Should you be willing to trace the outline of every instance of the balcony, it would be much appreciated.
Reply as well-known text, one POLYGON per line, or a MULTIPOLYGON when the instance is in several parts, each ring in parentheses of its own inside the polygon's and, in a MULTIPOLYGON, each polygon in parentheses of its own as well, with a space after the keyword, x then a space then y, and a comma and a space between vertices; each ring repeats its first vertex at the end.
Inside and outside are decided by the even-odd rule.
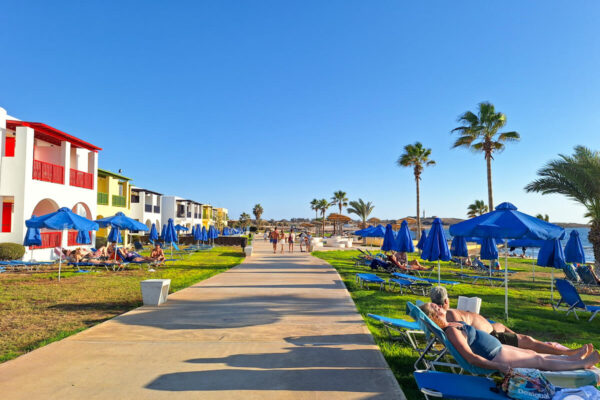
POLYGON ((32 177, 34 180, 38 180, 43 181, 61 184, 64 184, 64 167, 62 166, 49 163, 37 160, 33 160, 33 172, 32 177))
POLYGON ((160 206, 156 205, 153 207, 154 213, 160 213, 160 206))
POLYGON ((97 201, 98 205, 108 205, 108 194, 106 193, 98 192, 97 195, 97 201))
POLYGON ((150 204, 145 204, 145 212, 152 212, 152 210, 153 206, 150 204))
POLYGON ((85 172, 74 169, 70 169, 70 185, 73 186, 89 189, 94 189, 93 179, 94 175, 90 173, 85 172))
POLYGON ((125 197, 123 196, 113 195, 112 198, 112 206, 119 207, 127 207, 127 202, 125 197))
MULTIPOLYGON (((80 245, 77 241, 78 231, 70 231, 72 230, 68 231, 68 240, 67 245, 70 246, 75 246, 80 245)), ((90 239, 92 233, 90 230, 88 233, 90 235, 90 239)), ((56 247, 58 246, 53 246, 56 247)))
POLYGON ((52 248, 57 247, 61 247, 62 237, 62 231, 56 232, 42 232, 41 235, 42 246, 30 246, 30 249, 52 248))

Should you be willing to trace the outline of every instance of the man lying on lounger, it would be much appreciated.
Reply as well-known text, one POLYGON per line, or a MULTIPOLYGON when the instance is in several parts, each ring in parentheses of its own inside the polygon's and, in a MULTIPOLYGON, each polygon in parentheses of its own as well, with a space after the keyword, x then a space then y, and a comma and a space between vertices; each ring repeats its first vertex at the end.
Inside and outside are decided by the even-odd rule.
POLYGON ((463 322, 489 334, 497 338, 502 344, 532 350, 538 353, 552 354, 557 355, 574 355, 586 353, 586 346, 576 349, 570 349, 558 344, 551 344, 539 341, 530 336, 516 333, 511 330, 502 324, 497 322, 491 323, 481 315, 472 312, 449 308, 449 301, 447 292, 445 288, 441 286, 434 286, 430 292, 430 297, 433 304, 438 306, 445 315, 448 322, 463 322))

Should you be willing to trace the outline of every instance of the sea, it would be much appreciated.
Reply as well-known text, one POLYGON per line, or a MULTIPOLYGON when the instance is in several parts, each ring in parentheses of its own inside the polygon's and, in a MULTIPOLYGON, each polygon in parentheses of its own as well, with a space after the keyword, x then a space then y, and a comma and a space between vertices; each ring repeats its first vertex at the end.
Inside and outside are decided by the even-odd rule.
MULTIPOLYGON (((588 235, 590 228, 565 228, 566 232, 565 240, 562 240, 563 246, 567 243, 570 234, 572 230, 578 231, 582 244, 586 258, 586 262, 593 262, 595 261, 593 252, 593 248, 591 244, 588 239, 588 235)), ((533 257, 537 258, 539 248, 528 248, 526 252, 526 257, 533 257)), ((447 238, 452 238, 447 228, 445 231, 447 238)), ((522 250, 516 248, 515 252, 520 255, 522 250)))

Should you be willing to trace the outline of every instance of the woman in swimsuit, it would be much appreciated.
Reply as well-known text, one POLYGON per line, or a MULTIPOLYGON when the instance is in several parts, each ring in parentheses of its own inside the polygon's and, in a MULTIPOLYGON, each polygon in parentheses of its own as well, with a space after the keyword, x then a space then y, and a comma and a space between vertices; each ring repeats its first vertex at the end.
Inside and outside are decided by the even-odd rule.
POLYGON ((501 344, 499 340, 486 332, 478 330, 463 322, 447 322, 445 315, 437 304, 427 303, 420 307, 422 311, 440 327, 444 330, 448 339, 467 362, 482 368, 497 370, 506 374, 510 368, 532 368, 550 371, 557 371, 574 370, 584 368, 590 368, 600 361, 600 354, 593 350, 593 346, 589 345, 584 346, 581 353, 568 356, 560 355, 541 354, 534 351, 501 344))

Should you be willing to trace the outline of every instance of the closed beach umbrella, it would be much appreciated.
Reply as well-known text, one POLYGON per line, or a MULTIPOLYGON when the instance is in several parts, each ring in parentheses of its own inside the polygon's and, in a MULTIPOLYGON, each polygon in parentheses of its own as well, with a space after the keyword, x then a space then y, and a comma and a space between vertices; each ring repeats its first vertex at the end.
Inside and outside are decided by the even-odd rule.
POLYGON ((396 242, 395 247, 397 251, 411 253, 415 251, 415 248, 413 242, 411 233, 409 229, 407 221, 403 220, 400 228, 396 236, 396 242))
POLYGON ((195 226, 192 226, 191 235, 193 238, 195 235, 195 230, 196 230, 195 226))
MULTIPOLYGON (((508 202, 504 202, 497 206, 495 210, 482 215, 450 226, 450 235, 457 236, 491 237, 493 238, 547 240, 564 237, 564 229, 558 226, 518 211, 514 205, 508 202)), ((507 319, 508 317, 508 252, 506 252, 505 263, 505 313, 507 319)))
POLYGON ((166 232, 166 228, 167 226, 168 225, 164 224, 162 226, 160 238, 163 242, 165 237, 166 232))
POLYGON ((208 240, 208 233, 205 226, 203 226, 202 229, 202 239, 201 239, 203 242, 208 240))
POLYGON ((178 238, 172 218, 169 218, 168 221, 165 231, 165 234, 163 239, 165 243, 166 244, 170 244, 171 250, 171 257, 172 259, 172 254, 173 248, 172 244, 178 241, 178 238))
POLYGON ((422 251, 424 247, 426 239, 427 239, 427 233, 425 229, 424 228, 421 232, 421 236, 416 246, 418 249, 422 251))
POLYGON ((553 305, 553 294, 554 268, 562 270, 565 265, 565 257, 561 243, 559 239, 554 239, 546 241, 539 251, 536 264, 540 266, 551 267, 551 301, 553 305))
POLYGON ((383 243, 381 249, 381 250, 386 251, 394 250, 395 244, 395 235, 393 230, 391 224, 387 224, 385 230, 383 243))
POLYGON ((454 236, 451 243, 450 251, 452 256, 460 258, 460 267, 462 273, 462 257, 469 257, 467 242, 463 236, 454 236))
POLYGON ((426 240, 421 257, 423 260, 432 261, 438 261, 438 284, 440 284, 441 278, 441 268, 440 261, 450 261, 450 252, 448 248, 447 242, 443 228, 442 222, 440 218, 436 218, 433 223, 426 240))
POLYGON ((153 223, 151 227, 149 236, 149 240, 153 243, 159 239, 158 234, 155 223, 153 223))
MULTIPOLYGON (((64 207, 52 213, 37 217, 33 217, 29 220, 25 221, 27 228, 35 228, 39 230, 43 228, 62 231, 68 229, 72 229, 80 231, 98 230, 99 226, 96 222, 87 219, 72 212, 70 209, 64 207)), ((61 276, 62 256, 59 259, 59 271, 58 280, 60 281, 61 276)))
POLYGON ((568 241, 564 249, 565 262, 569 263, 586 264, 585 255, 580 237, 578 231, 572 230, 568 241))
POLYGON ((194 240, 196 241, 200 241, 202 238, 202 232, 200 227, 198 223, 195 227, 194 231, 193 229, 194 235, 194 240))

